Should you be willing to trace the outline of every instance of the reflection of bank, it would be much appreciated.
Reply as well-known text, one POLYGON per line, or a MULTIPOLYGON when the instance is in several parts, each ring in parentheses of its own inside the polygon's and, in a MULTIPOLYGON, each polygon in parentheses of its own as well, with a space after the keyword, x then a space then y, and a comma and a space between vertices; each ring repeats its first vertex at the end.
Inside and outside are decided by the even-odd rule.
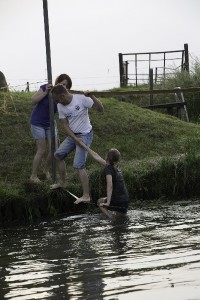
POLYGON ((132 249, 132 245, 130 245, 128 237, 130 233, 129 222, 128 216, 124 216, 123 218, 119 218, 111 221, 107 227, 105 232, 107 241, 106 249, 103 257, 102 258, 102 266, 104 269, 104 282, 105 284, 103 297, 109 297, 109 299, 117 299, 118 295, 122 293, 122 291, 126 292, 126 290, 130 285, 129 277, 130 273, 129 274, 129 269, 124 268, 124 264, 127 263, 128 257, 128 253, 130 246, 132 249))
POLYGON ((5 295, 8 300, 15 296, 28 299, 65 299, 103 300, 108 290, 114 292, 113 284, 109 284, 109 280, 116 282, 118 263, 122 256, 126 255, 127 244, 126 239, 127 224, 115 224, 109 220, 105 219, 99 219, 99 215, 95 217, 85 215, 69 218, 46 222, 25 228, 16 228, 12 231, 8 231, 5 238, 3 236, 0 247, 1 281, 1 295, 5 295), (118 261, 115 264, 114 255, 118 261))
POLYGON ((53 265, 50 260, 46 259, 46 254, 48 251, 49 246, 46 237, 45 231, 32 227, 23 228, 17 227, 12 230, 5 228, 5 238, 3 237, 1 242, 2 248, 0 248, 0 267, 3 259, 3 267, 0 272, 1 284, 1 288, 0 299, 24 299, 24 297, 27 299, 50 299, 53 288, 51 285, 52 272, 54 272, 53 265))
POLYGON ((111 234, 113 243, 111 245, 114 252, 119 255, 124 254, 126 253, 128 245, 127 244, 127 238, 129 227, 128 228, 128 223, 129 221, 128 216, 122 216, 120 219, 120 217, 112 221, 112 230, 111 234))
POLYGON ((93 224, 91 216, 89 221, 87 217, 82 220, 74 223, 74 235, 72 235, 69 241, 72 249, 73 249, 73 256, 68 260, 69 264, 69 268, 67 273, 68 295, 73 297, 69 299, 84 299, 99 300, 103 299, 103 292, 104 288, 103 279, 103 272, 100 259, 98 253, 101 246, 98 241, 99 237, 98 231, 96 230, 97 224, 93 224))
POLYGON ((1 261, 3 260, 3 258, 1 255, 0 262, 0 299, 7 299, 4 297, 8 294, 9 290, 9 285, 6 280, 7 276, 9 276, 9 270, 8 272, 4 264, 5 262, 1 261))
POLYGON ((102 300, 103 288, 101 266, 101 262, 97 254, 95 245, 98 239, 98 234, 95 233, 96 225, 92 226, 90 220, 86 219, 86 221, 74 218, 70 221, 66 218, 67 221, 58 220, 54 222, 50 222, 45 224, 41 224, 19 231, 19 235, 13 232, 5 242, 8 247, 4 247, 7 257, 10 252, 9 258, 2 273, 2 281, 1 288, 4 287, 4 293, 8 299, 13 296, 30 299, 61 299, 88 299, 102 300))

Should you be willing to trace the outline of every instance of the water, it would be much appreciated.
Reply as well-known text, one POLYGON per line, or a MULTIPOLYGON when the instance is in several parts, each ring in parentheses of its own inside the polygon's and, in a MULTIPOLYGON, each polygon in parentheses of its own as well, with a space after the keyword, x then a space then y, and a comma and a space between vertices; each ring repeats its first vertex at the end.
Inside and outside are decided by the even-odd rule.
POLYGON ((0 228, 1 239, 0 250, 0 299, 26 300, 31 299, 64 299, 77 300, 81 299, 88 300, 114 299, 159 300, 200 300, 200 200, 191 202, 180 202, 172 205, 152 206, 130 210, 126 219, 113 221, 104 218, 99 214, 89 214, 73 216, 65 216, 58 219, 22 227, 0 228))

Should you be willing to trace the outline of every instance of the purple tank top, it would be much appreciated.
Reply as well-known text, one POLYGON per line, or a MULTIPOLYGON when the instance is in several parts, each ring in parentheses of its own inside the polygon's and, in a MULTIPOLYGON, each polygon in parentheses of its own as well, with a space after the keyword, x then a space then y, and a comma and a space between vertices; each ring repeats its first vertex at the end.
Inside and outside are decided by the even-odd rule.
MULTIPOLYGON (((33 125, 43 127, 50 127, 50 123, 49 106, 49 97, 47 94, 34 108, 31 114, 30 123, 33 125)), ((54 113, 58 112, 57 111, 57 105, 54 101, 54 113)), ((46 84, 43 85, 39 87, 44 91, 45 91, 46 87, 46 84)))

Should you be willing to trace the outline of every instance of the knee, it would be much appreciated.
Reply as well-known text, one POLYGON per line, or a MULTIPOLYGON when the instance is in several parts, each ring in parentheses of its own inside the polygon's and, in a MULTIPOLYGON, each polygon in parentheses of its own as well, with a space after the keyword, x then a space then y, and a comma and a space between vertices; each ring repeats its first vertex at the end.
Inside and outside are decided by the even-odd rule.
POLYGON ((57 153, 56 151, 54 154, 54 158, 58 161, 59 161, 63 160, 57 153))

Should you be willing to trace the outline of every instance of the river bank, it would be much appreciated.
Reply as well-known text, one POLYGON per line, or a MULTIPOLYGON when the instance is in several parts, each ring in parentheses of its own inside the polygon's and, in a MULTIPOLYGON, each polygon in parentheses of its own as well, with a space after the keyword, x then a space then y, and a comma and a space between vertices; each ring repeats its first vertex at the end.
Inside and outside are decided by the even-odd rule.
MULTIPOLYGON (((120 101, 112 98, 108 99, 102 99, 105 110, 104 114, 100 115, 91 110, 90 114, 94 132, 94 139, 92 148, 104 157, 107 150, 112 147, 118 148, 122 155, 122 159, 119 165, 123 172, 130 196, 131 203, 153 199, 176 199, 196 197, 200 195, 199 181, 200 175, 200 160, 199 156, 200 142, 200 125, 185 122, 171 116, 143 109, 133 104, 120 101)), ((74 213, 89 210, 95 213, 97 199, 105 194, 105 186, 100 167, 88 157, 87 166, 90 179, 90 185, 92 205, 74 206, 72 197, 68 194, 67 190, 81 197, 81 190, 80 185, 72 167, 71 168, 73 156, 69 157, 67 161, 68 181, 67 189, 51 192, 49 188, 50 183, 43 180, 42 167, 39 176, 43 181, 42 185, 34 185, 29 182, 33 156, 35 152, 35 144, 32 138, 30 130, 29 119, 32 108, 30 99, 32 93, 0 93, 0 107, 1 111, 0 126, 1 135, 0 144, 0 153, 1 157, 0 168, 0 223, 2 224, 40 219, 57 215, 63 213, 74 213)), ((60 138, 61 142, 65 136, 57 119, 60 138)))

